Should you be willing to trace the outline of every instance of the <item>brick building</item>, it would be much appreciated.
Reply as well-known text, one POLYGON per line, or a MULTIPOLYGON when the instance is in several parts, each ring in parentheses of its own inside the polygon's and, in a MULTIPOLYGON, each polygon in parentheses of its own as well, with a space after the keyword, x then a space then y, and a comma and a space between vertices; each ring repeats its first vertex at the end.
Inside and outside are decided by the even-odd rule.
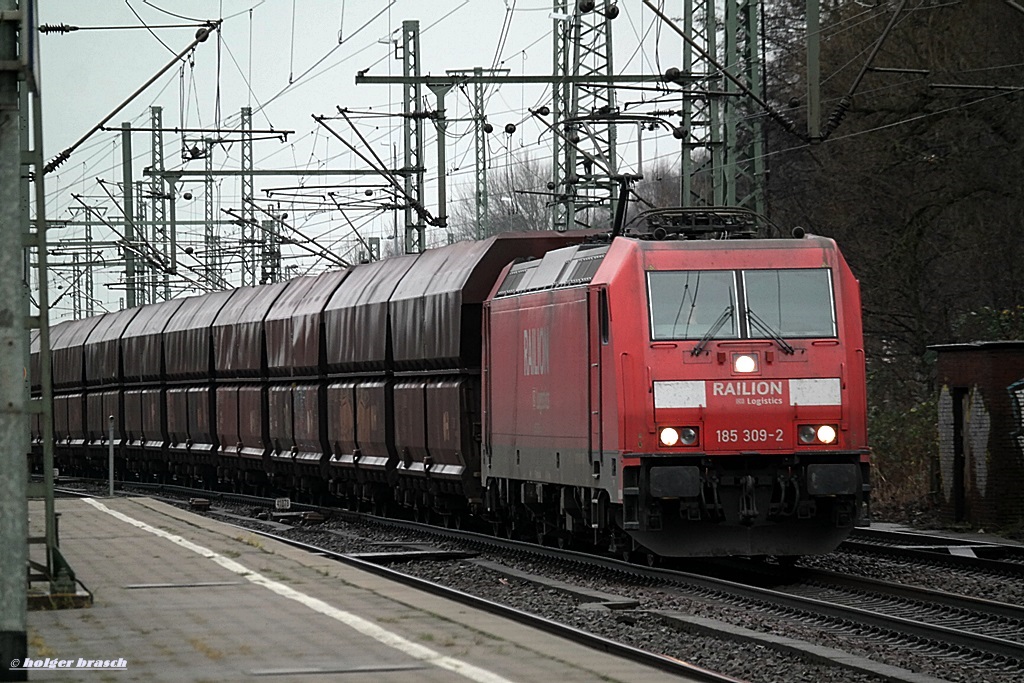
POLYGON ((947 521, 965 522, 984 528, 1021 526, 1024 522, 1024 379, 1024 341, 1000 341, 934 346, 938 354, 937 375, 940 392, 938 406, 939 450, 937 479, 940 508, 947 521))

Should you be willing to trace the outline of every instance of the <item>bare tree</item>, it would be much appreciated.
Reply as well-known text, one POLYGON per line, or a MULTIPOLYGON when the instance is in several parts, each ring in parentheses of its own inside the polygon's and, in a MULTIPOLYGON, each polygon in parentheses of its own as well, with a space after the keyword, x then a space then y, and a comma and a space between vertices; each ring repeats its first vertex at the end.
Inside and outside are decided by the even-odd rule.
POLYGON ((464 187, 456 195, 449 220, 449 228, 454 240, 477 239, 504 232, 517 231, 546 230, 550 228, 551 203, 554 198, 546 184, 551 175, 550 165, 527 156, 503 167, 491 169, 488 175, 488 209, 479 235, 476 223, 476 199, 474 187, 464 187))

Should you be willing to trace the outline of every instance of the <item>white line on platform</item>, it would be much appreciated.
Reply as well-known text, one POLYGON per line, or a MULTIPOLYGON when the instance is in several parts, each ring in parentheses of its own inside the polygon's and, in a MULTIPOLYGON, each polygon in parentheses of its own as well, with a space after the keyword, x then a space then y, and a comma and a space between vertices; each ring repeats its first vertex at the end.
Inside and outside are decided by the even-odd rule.
POLYGON ((357 615, 337 608, 321 600, 302 593, 262 575, 235 561, 177 535, 165 531, 112 509, 93 499, 85 498, 85 502, 97 509, 125 522, 169 541, 209 559, 226 569, 281 596, 295 601, 315 611, 339 621, 363 634, 419 660, 456 673, 479 683, 512 683, 500 675, 442 654, 422 645, 413 642, 357 615))

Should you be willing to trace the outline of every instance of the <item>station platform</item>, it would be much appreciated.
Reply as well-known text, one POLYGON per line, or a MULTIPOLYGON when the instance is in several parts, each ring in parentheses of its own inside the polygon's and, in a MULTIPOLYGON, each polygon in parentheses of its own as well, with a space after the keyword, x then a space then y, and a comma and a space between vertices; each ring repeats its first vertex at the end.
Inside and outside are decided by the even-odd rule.
MULTIPOLYGON (((31 669, 29 681, 275 681, 343 680, 347 682, 472 681, 495 683, 506 681, 680 681, 678 676, 615 657, 487 613, 168 505, 146 498, 58 499, 61 548, 79 578, 95 595, 92 608, 29 612, 29 658, 35 662, 103 662, 107 670, 31 669)), ((41 503, 31 502, 30 515, 41 516, 41 503)))

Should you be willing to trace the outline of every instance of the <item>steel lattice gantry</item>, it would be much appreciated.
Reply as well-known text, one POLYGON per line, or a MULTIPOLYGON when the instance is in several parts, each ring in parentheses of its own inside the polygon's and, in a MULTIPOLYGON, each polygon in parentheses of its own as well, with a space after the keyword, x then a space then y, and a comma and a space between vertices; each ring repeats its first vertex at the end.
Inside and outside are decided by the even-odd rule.
MULTIPOLYGON (((403 170, 407 171, 404 177, 404 187, 406 198, 405 215, 405 253, 419 253, 425 249, 425 224, 422 208, 424 204, 424 165, 422 157, 424 150, 423 120, 421 106, 420 60, 419 21, 407 20, 402 24, 403 72, 403 123, 404 157, 403 170)), ((439 169, 439 173, 443 173, 445 169, 439 169)))
POLYGON ((241 172, 240 176, 241 192, 241 210, 242 218, 240 251, 241 255, 241 284, 244 286, 257 284, 258 271, 257 240, 262 239, 255 216, 254 197, 252 112, 251 107, 242 107, 241 112, 241 172))
POLYGON ((556 194, 552 216, 552 226, 556 231, 575 228, 575 214, 580 208, 600 204, 604 207, 609 224, 613 211, 616 182, 610 176, 617 173, 616 130, 610 118, 616 112, 615 93, 610 80, 614 73, 611 21, 617 13, 612 0, 599 0, 592 11, 581 11, 579 3, 574 2, 570 11, 567 0, 554 0, 554 56, 552 95, 555 133, 553 143, 553 190, 556 194))
MULTIPOLYGON (((150 244, 160 244, 164 264, 169 262, 170 241, 168 236, 167 205, 168 194, 166 190, 164 177, 165 163, 163 138, 162 107, 151 106, 151 140, 152 144, 151 157, 151 166, 154 172, 150 178, 150 215, 152 230, 150 237, 150 244)), ((157 301, 157 278, 154 273, 150 280, 150 301, 157 301)), ((163 276, 164 289, 163 297, 166 301, 171 298, 170 289, 169 274, 165 272, 163 276)))
POLYGON ((684 40, 681 72, 694 78, 693 86, 684 91, 682 105, 682 128, 687 132, 682 141, 681 188, 680 204, 684 206, 740 206, 763 213, 765 206, 764 188, 765 174, 763 116, 756 102, 742 94, 736 83, 722 74, 704 55, 710 55, 719 60, 726 70, 758 98, 763 99, 763 67, 760 49, 760 22, 761 0, 683 0, 683 29, 684 40), (719 25, 718 16, 725 18, 719 25))
MULTIPOLYGON (((727 177, 725 205, 744 207, 763 215, 765 211, 765 165, 763 124, 765 117, 751 97, 740 97, 739 89, 733 81, 726 79, 725 84, 727 95, 723 101, 725 108, 725 131, 724 160, 727 177)), ((760 42, 760 0, 725 0, 725 63, 732 74, 760 99, 764 99, 760 42)))

